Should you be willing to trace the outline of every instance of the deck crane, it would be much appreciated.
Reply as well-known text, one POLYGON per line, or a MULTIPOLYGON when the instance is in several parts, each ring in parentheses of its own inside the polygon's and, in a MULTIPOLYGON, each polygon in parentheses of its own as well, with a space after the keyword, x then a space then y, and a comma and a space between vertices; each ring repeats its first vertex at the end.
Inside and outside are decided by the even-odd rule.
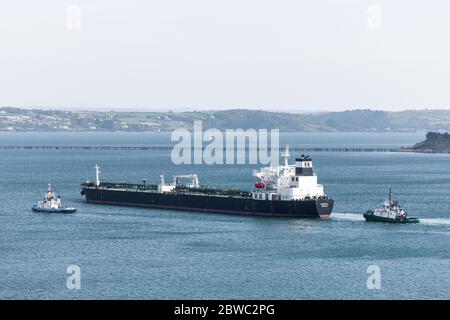
POLYGON ((191 179, 191 184, 188 184, 187 187, 194 188, 199 188, 200 186, 199 180, 197 174, 187 174, 185 175, 174 175, 173 178, 173 185, 178 185, 178 179, 191 179))

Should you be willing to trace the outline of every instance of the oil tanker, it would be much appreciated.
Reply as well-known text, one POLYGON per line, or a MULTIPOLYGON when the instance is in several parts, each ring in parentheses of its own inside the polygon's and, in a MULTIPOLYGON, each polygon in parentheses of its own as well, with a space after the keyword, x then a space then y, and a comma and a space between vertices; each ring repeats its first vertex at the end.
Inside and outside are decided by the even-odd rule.
POLYGON ((173 176, 171 182, 167 183, 161 174, 159 184, 149 184, 144 180, 139 184, 100 182, 100 168, 96 165, 96 182, 87 181, 81 184, 81 193, 88 203, 142 207, 213 213, 280 217, 311 218, 328 218, 332 212, 334 200, 325 194, 323 186, 317 183, 317 177, 313 170, 312 159, 308 156, 303 155, 297 159, 293 165, 288 164, 289 150, 287 146, 282 155, 284 161, 284 165, 266 167, 253 171, 253 176, 258 179, 251 191, 243 191, 236 189, 222 189, 204 186, 200 185, 197 174, 179 175, 173 176), (189 183, 181 184, 182 179, 189 179, 189 183))

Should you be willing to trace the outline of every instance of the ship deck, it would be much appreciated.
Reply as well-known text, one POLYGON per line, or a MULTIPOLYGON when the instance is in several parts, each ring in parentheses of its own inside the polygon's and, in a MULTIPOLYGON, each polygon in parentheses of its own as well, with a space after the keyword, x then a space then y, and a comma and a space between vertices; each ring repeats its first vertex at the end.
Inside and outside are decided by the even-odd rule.
MULTIPOLYGON (((242 191, 238 189, 227 189, 227 190, 215 188, 207 187, 196 188, 192 188, 182 185, 178 185, 172 193, 178 194, 189 195, 200 195, 205 196, 224 197, 243 198, 247 199, 252 197, 251 193, 247 191, 242 191)), ((158 189, 158 185, 152 184, 146 185, 142 184, 120 183, 112 183, 104 182, 97 186, 93 183, 83 183, 81 188, 92 189, 96 189, 123 192, 138 192, 155 193, 159 193, 158 189)))

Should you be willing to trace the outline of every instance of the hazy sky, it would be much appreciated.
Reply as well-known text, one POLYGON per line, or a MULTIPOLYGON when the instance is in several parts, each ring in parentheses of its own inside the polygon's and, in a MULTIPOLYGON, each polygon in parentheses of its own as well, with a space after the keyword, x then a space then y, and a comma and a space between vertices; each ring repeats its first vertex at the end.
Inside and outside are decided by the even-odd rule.
POLYGON ((93 109, 97 108, 120 109, 172 109, 253 108, 307 111, 364 108, 395 110, 410 108, 450 108, 450 2, 446 0, 276 0, 158 0, 74 0, 2 1, 0 15, 0 106, 38 106, 93 109))

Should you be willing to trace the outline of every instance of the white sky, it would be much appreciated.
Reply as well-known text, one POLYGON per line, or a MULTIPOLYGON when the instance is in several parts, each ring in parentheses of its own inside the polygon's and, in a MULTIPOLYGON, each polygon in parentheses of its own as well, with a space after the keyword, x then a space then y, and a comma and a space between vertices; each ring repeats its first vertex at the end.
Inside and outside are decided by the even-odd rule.
POLYGON ((1 0, 0 13, 0 106, 73 108, 144 109, 158 110, 236 108, 280 109, 294 111, 337 110, 359 108, 394 110, 418 108, 450 108, 450 2, 446 0, 270 0, 122 0, 67 0, 11 1, 1 0), (71 30, 67 25, 76 27, 76 18, 71 20, 67 10, 71 4, 81 8, 80 30, 71 30))

